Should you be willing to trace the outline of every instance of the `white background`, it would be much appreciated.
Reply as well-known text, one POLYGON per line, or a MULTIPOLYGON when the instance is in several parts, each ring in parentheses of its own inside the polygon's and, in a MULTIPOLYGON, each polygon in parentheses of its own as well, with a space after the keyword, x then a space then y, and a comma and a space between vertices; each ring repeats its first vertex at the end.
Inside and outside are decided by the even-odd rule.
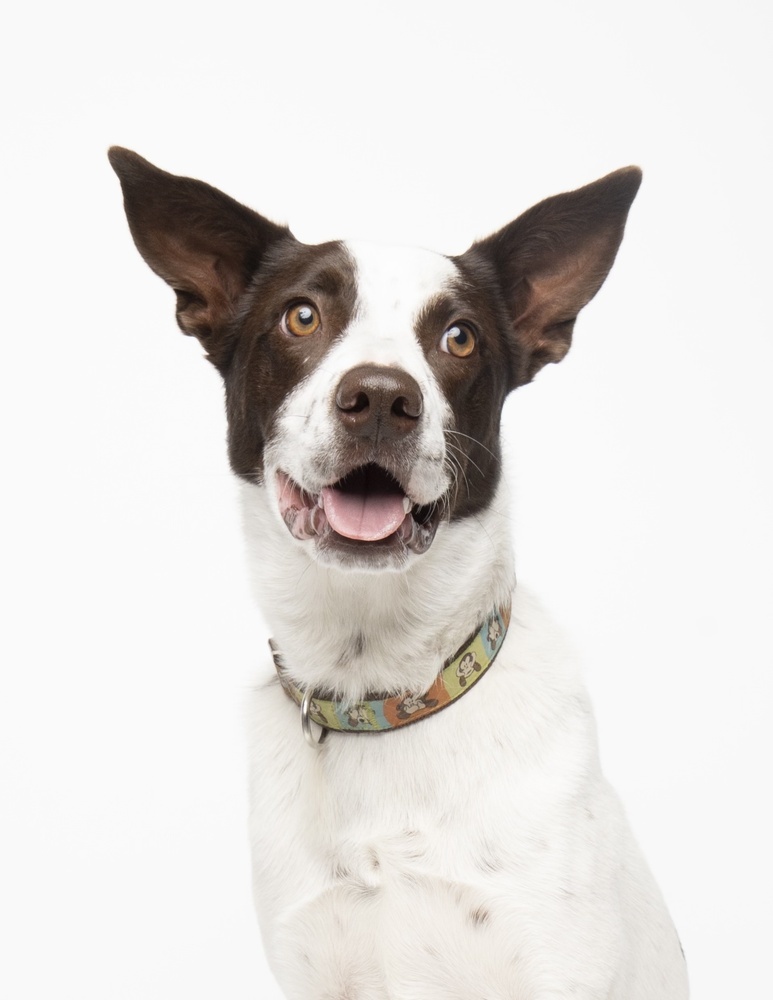
POLYGON ((688 956, 695 998, 761 997, 770 991, 771 537, 771 177, 769 4, 570 2, 199 4, 30 4, 4 21, 3 352, 3 647, 1 694, 0 994, 12 1000, 278 998, 261 953, 249 892, 242 702, 268 635, 248 593, 232 479, 225 458, 221 387, 197 344, 177 334, 171 292, 146 268, 131 243, 105 148, 126 144, 168 170, 204 178, 311 240, 355 235, 458 252, 544 196, 574 187, 634 161, 646 174, 612 277, 578 323, 571 355, 509 401, 505 415, 519 575, 536 589, 577 641, 599 719, 603 757, 670 905, 688 956))

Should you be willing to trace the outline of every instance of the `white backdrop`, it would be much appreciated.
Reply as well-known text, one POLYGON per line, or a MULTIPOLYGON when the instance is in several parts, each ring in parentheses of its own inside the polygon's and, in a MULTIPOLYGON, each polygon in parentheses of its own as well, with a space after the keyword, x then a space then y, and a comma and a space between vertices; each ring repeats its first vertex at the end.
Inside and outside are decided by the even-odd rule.
POLYGON ((680 930, 697 998, 758 997, 770 990, 771 880, 771 405, 770 4, 677 2, 404 3, 92 4, 77 0, 6 14, 4 147, 3 457, 3 652, 1 691, 0 995, 15 1000, 278 998, 262 956, 249 893, 242 702, 267 634, 249 596, 232 481, 225 458, 221 387, 197 344, 177 334, 171 292, 147 270, 131 243, 105 148, 113 142, 131 147, 166 169, 203 178, 294 229, 303 240, 356 235, 456 252, 542 198, 636 161, 646 175, 613 275, 579 321, 571 355, 508 402, 505 431, 512 474, 519 577, 533 586, 577 640, 599 719, 604 765, 625 803, 680 930))

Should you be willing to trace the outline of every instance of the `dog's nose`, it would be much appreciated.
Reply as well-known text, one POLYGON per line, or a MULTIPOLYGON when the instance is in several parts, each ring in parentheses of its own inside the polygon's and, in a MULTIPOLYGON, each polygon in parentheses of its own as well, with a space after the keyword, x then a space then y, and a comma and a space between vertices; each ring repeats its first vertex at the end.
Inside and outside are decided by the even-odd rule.
POLYGON ((418 384, 414 378, 400 368, 371 365, 363 365, 352 369, 344 375, 338 386, 335 399, 338 416, 345 429, 355 436, 378 439, 393 439, 405 436, 416 429, 423 409, 423 398, 418 384))

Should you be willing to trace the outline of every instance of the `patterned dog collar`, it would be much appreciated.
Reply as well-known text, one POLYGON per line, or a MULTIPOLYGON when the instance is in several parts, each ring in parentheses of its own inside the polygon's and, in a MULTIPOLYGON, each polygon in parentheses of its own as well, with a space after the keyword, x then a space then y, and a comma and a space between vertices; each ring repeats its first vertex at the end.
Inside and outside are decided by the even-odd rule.
POLYGON ((504 640, 510 620, 511 606, 509 602, 491 612, 481 626, 444 665, 430 688, 422 694, 409 693, 389 696, 369 696, 365 700, 354 702, 326 699, 312 692, 306 692, 289 679, 280 654, 272 639, 269 643, 278 676, 284 690, 302 709, 302 722, 305 736, 310 743, 322 742, 310 738, 309 718, 323 728, 323 739, 328 730, 351 733, 381 732, 409 725, 441 710, 470 690, 486 672, 493 662, 504 640))

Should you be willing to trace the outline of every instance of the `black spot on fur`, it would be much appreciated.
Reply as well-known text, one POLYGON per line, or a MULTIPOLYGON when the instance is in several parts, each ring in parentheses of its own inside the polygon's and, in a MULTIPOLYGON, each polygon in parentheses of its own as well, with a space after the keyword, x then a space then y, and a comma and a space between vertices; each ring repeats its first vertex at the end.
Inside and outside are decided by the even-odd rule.
POLYGON ((482 906, 479 906, 469 913, 469 920, 473 927, 481 927, 487 924, 491 918, 490 912, 482 906))
POLYGON ((493 874, 499 872, 503 869, 503 865, 500 859, 496 857, 493 853, 487 851, 479 856, 475 861, 475 867, 480 871, 484 873, 493 874))

